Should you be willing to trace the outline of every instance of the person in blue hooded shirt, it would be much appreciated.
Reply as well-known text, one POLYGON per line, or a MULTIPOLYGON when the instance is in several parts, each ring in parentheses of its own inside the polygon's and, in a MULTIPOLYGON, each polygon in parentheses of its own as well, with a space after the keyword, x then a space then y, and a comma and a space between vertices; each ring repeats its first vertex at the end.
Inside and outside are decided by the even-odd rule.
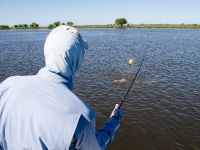
POLYGON ((62 25, 52 30, 48 36, 44 45, 45 65, 36 75, 26 76, 14 76, 8 78, 0 84, 0 150, 80 150, 104 150, 111 143, 120 124, 120 120, 122 116, 122 112, 117 104, 116 105, 109 119, 103 126, 98 129, 95 128, 95 116, 93 111, 88 104, 87 104, 80 99, 72 92, 74 75, 78 72, 82 62, 87 44, 82 38, 78 31, 73 27, 62 25))

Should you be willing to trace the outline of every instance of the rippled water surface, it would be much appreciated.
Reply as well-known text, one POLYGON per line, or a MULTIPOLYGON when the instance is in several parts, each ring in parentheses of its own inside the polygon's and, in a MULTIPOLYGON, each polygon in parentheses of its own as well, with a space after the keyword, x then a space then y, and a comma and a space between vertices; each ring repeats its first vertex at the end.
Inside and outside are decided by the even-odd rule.
MULTIPOLYGON (((200 148, 200 30, 190 29, 80 29, 84 39, 88 41, 89 49, 86 53, 83 65, 80 72, 75 81, 75 91, 80 97, 88 102, 93 107, 97 117, 97 126, 100 126, 108 117, 116 101, 121 100, 132 80, 145 53, 146 58, 135 84, 127 98, 125 105, 123 106, 124 114, 120 129, 113 143, 109 146, 108 150, 199 150, 200 148), (128 66, 127 61, 129 57, 134 58, 135 62, 133 66, 128 66)), ((33 30, 17 31, 12 30, 10 31, 0 31, 0 82, 9 76, 16 75, 20 75, 35 74, 40 68, 44 66, 43 49, 44 41, 50 30, 41 30, 31 31, 33 30)))

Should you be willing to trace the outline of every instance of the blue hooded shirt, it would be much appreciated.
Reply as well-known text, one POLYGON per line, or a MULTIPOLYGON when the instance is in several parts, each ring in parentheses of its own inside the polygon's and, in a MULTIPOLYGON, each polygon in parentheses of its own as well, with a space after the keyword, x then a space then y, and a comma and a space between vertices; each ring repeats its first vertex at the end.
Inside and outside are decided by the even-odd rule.
POLYGON ((46 40, 44 47, 45 63, 45 67, 40 70, 37 75, 25 76, 14 76, 8 78, 0 84, 0 149, 7 150, 19 150, 23 149, 30 150, 66 150, 70 149, 95 150, 100 150, 105 149, 107 145, 111 142, 119 125, 119 121, 113 118, 107 122, 97 131, 95 127, 95 116, 93 111, 90 106, 77 97, 72 91, 73 87, 73 80, 74 76, 79 70, 84 56, 84 52, 88 45, 83 40, 78 31, 73 27, 62 25, 51 31, 46 40))

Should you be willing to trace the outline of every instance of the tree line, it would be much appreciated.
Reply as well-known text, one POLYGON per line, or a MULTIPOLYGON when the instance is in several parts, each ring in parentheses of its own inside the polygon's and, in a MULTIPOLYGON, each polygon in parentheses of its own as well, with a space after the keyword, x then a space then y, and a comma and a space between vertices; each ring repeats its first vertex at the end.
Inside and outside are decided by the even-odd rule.
POLYGON ((66 23, 63 23, 59 21, 57 21, 53 23, 48 25, 48 29, 52 29, 60 25, 65 25, 74 26, 74 23, 70 21, 66 23))
POLYGON ((70 21, 69 21, 65 23, 61 22, 62 21, 57 21, 50 24, 46 27, 40 27, 39 23, 33 22, 29 25, 27 24, 23 24, 15 25, 12 27, 7 26, 9 25, 0 25, 0 30, 7 29, 37 29, 39 28, 52 29, 60 25, 66 25, 73 26, 79 28, 200 28, 200 24, 165 24, 129 24, 126 18, 116 18, 114 24, 100 25, 74 25, 74 23, 70 21))
POLYGON ((13 25, 15 26, 11 27, 7 25, 0 25, 0 30, 14 29, 12 28, 17 29, 38 29, 39 28, 39 24, 38 24, 34 22, 32 23, 30 25, 26 24, 13 25))
POLYGON ((0 30, 6 30, 10 28, 8 25, 0 25, 0 30))
POLYGON ((29 25, 27 24, 21 24, 12 26, 16 29, 30 29, 28 28, 33 29, 38 29, 39 28, 39 24, 34 22, 29 25))
MULTIPOLYGON (((15 29, 35 29, 42 28, 38 23, 34 22, 29 25, 27 24, 21 24, 15 25, 12 27, 11 27, 7 25, 0 25, 0 30, 15 29)), ((45 28, 52 29, 60 25, 65 25, 74 26, 74 23, 70 21, 66 23, 63 23, 59 21, 57 21, 53 23, 48 25, 47 27, 42 27, 45 28)))
MULTIPOLYGON (((8 27, 10 26, 4 25, 0 26, 0 29, 8 29, 12 28, 17 29, 38 29, 40 27, 38 23, 32 22, 34 23, 29 24, 31 25, 23 24, 15 25, 12 27, 8 27)), ((50 29, 56 28, 57 26, 61 25, 65 25, 74 26, 74 23, 70 21, 66 23, 60 22, 61 21, 57 21, 55 22, 54 22, 48 25, 47 28, 50 29)), ((115 21, 115 25, 118 25, 113 27, 120 27, 122 28, 124 24, 127 24, 127 20, 124 18, 117 18, 115 21)), ((95 27, 99 27, 101 26, 97 26, 95 27)), ((110 25, 107 26, 110 27, 110 25)), ((78 27, 80 26, 75 26, 78 27)))

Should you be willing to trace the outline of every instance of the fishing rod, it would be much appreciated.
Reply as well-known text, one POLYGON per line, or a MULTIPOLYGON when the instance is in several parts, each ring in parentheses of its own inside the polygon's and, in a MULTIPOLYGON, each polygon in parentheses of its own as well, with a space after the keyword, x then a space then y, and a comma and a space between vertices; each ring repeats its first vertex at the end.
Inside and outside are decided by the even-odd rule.
POLYGON ((120 104, 119 103, 119 108, 121 108, 121 107, 125 101, 127 96, 128 96, 129 93, 131 88, 132 88, 133 85, 139 73, 143 63, 145 59, 146 54, 145 54, 138 69, 135 76, 130 85, 128 89, 127 90, 126 94, 124 96, 120 104))

